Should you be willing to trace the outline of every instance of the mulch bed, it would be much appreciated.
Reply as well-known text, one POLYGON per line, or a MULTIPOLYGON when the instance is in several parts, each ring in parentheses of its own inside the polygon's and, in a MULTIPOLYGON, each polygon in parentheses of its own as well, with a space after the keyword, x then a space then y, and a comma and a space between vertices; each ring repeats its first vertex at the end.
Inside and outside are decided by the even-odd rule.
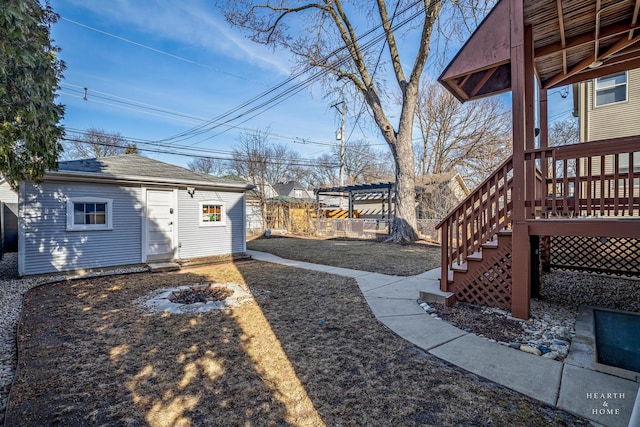
POLYGON ((214 425, 301 425, 504 426, 516 425, 539 426, 586 425, 590 423, 440 361, 393 334, 375 319, 353 279, 257 262, 201 268, 171 274, 142 274, 99 278, 47 285, 27 293, 18 334, 19 368, 7 414, 6 426, 79 425, 167 426, 214 425), (176 315, 145 315, 132 301, 159 289, 204 282, 244 284, 253 294, 256 302, 224 311, 176 315))

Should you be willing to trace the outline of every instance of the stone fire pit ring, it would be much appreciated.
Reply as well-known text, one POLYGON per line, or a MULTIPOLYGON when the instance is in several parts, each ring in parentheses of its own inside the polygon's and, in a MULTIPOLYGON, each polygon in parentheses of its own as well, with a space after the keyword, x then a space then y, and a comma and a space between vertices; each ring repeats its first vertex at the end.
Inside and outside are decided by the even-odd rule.
POLYGON ((160 289, 142 299, 141 304, 149 314, 153 314, 162 312, 171 314, 204 313, 214 310, 221 310, 233 308, 251 302, 253 299, 252 294, 240 285, 235 283, 204 283, 199 285, 183 286, 172 288, 160 289), (219 301, 213 301, 189 303, 175 303, 170 301, 170 297, 175 293, 190 290, 206 289, 210 286, 227 289, 232 292, 231 296, 219 301))

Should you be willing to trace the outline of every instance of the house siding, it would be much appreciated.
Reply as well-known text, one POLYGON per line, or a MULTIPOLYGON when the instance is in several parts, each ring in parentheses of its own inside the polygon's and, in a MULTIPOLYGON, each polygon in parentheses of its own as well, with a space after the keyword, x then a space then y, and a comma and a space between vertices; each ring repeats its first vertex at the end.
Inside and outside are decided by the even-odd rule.
POLYGON ((178 236, 179 258, 184 259, 242 253, 246 252, 245 235, 245 195, 241 192, 206 191, 197 189, 192 199, 185 191, 178 191, 178 236), (205 201, 224 202, 226 211, 226 226, 200 226, 200 218, 199 203, 205 201))
POLYGON ((588 116, 587 121, 588 125, 586 135, 586 141, 592 141, 620 137, 631 136, 640 134, 640 120, 638 120, 640 108, 640 69, 629 70, 627 84, 628 92, 627 101, 603 106, 595 107, 594 98, 594 81, 592 80, 587 83, 588 86, 586 107, 588 116))
MULTIPOLYGON (((583 115, 581 137, 583 141, 592 141, 631 136, 640 135, 640 78, 640 69, 628 70, 627 87, 627 101, 603 106, 595 107, 594 96, 595 83, 592 79, 586 83, 585 103, 582 107, 583 115)), ((604 163, 605 173, 613 173, 614 155, 605 156, 604 163)), ((592 163, 592 173, 600 173, 600 159, 596 157, 592 163)), ((637 168, 639 163, 640 152, 636 152, 633 157, 637 168)), ((587 167, 584 161, 581 165, 584 171, 587 167)), ((627 160, 622 166, 628 166, 627 160)))
POLYGON ((141 240, 143 207, 141 189, 137 187, 125 187, 107 184, 91 184, 68 182, 45 182, 37 186, 27 182, 22 185, 19 205, 21 242, 20 254, 22 258, 20 265, 20 274, 27 275, 141 263, 141 240), (112 230, 88 231, 67 231, 67 200, 72 197, 100 197, 112 200, 112 230))

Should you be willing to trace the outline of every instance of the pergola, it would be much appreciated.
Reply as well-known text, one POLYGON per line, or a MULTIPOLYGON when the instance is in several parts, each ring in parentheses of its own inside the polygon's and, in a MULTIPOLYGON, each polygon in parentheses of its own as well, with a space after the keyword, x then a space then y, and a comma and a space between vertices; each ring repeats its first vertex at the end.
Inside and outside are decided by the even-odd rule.
POLYGON ((317 206, 320 206, 319 197, 325 195, 343 197, 346 192, 348 199, 348 218, 353 218, 354 214, 354 205, 356 195, 367 195, 369 199, 373 199, 380 200, 382 206, 383 218, 386 214, 388 220, 391 216, 391 207, 392 194, 394 187, 394 183, 390 182, 384 183, 350 185, 348 186, 329 187, 325 187, 314 189, 316 196, 317 206), (385 211, 385 200, 386 200, 387 209, 385 211))
MULTIPOLYGON (((547 93, 549 89, 640 67, 640 25, 638 21, 640 0, 500 0, 441 75, 439 81, 462 102, 512 91, 513 150, 512 163, 503 165, 504 172, 495 179, 509 185, 511 207, 503 209, 512 226, 511 306, 514 317, 528 318, 531 292, 533 237, 556 235, 598 236, 600 232, 612 236, 640 238, 640 227, 622 219, 597 224, 607 230, 593 230, 594 222, 580 219, 543 220, 538 213, 551 203, 554 209, 561 207, 566 210, 568 203, 575 203, 575 207, 587 210, 602 209, 605 204, 623 203, 630 214, 638 209, 634 193, 634 172, 624 176, 615 171, 615 179, 627 179, 630 195, 620 203, 616 194, 614 202, 592 192, 596 180, 605 181, 603 170, 597 178, 589 169, 585 178, 579 177, 573 182, 560 182, 568 189, 570 183, 576 191, 575 201, 557 198, 554 193, 551 200, 547 200, 548 188, 564 178, 546 169, 555 162, 571 158, 586 162, 597 156, 627 154, 631 159, 640 146, 640 138, 634 137, 580 144, 555 151, 547 150, 548 134, 547 93), (540 126, 540 146, 535 146, 535 94, 537 80, 540 126), (507 179, 507 168, 511 178, 507 179)), ((455 248, 454 255, 460 258, 460 253, 471 254, 482 244, 472 240, 471 244, 455 248)), ((465 225, 460 235, 466 238, 467 232, 482 234, 484 229, 476 231, 473 225, 465 225)), ((443 275, 441 286, 448 280, 443 251, 443 275)), ((474 206, 474 200, 485 200, 476 194, 471 196, 469 206, 474 206)), ((505 225, 499 220, 494 224, 482 225, 487 228, 505 225)), ((488 192, 487 204, 493 203, 493 193, 488 192)))

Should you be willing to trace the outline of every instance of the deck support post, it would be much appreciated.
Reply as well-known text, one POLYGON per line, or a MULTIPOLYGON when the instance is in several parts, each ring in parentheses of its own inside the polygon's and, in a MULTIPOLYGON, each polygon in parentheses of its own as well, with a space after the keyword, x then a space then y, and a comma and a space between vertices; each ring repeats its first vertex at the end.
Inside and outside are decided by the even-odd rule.
POLYGON ((511 0, 510 9, 511 32, 510 37, 511 54, 510 58, 511 74, 513 139, 513 189, 512 196, 513 206, 512 261, 512 316, 528 320, 530 304, 531 264, 529 234, 528 226, 524 221, 527 217, 527 209, 524 203, 527 199, 525 153, 525 148, 532 148, 535 137, 534 127, 533 100, 533 62, 532 28, 524 26, 524 11, 523 0, 511 0))
POLYGON ((531 296, 537 299, 540 295, 540 236, 534 235, 530 235, 530 250, 531 280, 531 296))
POLYGON ((529 239, 529 232, 527 223, 517 223, 513 225, 512 242, 512 302, 512 316, 521 319, 528 319, 530 314, 531 280, 530 268, 531 254, 531 247, 529 239))

